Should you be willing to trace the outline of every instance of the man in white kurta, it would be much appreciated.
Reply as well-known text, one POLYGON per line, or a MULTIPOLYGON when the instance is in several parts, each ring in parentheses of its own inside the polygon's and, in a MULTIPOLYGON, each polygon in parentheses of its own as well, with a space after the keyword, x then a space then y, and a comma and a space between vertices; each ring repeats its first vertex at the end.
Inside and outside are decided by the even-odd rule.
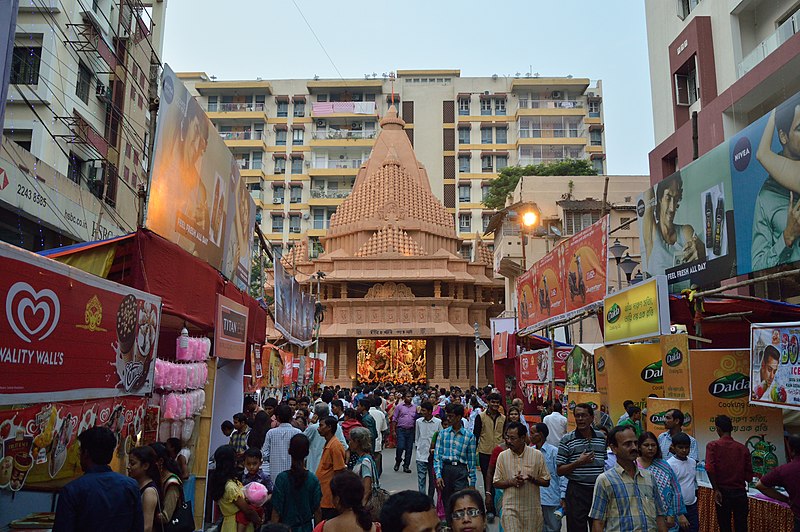
POLYGON ((501 523, 505 532, 527 532, 541 530, 543 525, 542 511, 540 501, 539 487, 548 487, 551 479, 543 454, 538 450, 525 444, 527 429, 521 423, 513 422, 506 429, 506 440, 509 448, 499 454, 493 481, 495 487, 503 490, 501 523))

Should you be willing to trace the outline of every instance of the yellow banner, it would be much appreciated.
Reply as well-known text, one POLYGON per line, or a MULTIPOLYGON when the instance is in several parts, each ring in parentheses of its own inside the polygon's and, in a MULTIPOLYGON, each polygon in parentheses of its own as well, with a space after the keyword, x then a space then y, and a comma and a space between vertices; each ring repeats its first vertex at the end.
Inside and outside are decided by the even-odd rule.
POLYGON ((666 277, 658 276, 604 298, 604 341, 605 345, 620 343, 669 333, 669 313, 666 277))
POLYGON ((657 435, 665 431, 664 420, 666 412, 673 409, 679 409, 684 415, 684 421, 682 430, 688 434, 694 436, 694 417, 692 401, 688 400, 657 398, 647 398, 647 416, 645 429, 652 432, 657 435))
POLYGON ((663 335, 660 340, 663 374, 664 396, 673 399, 691 399, 691 374, 690 369, 688 336, 685 334, 663 335))
POLYGON ((568 410, 567 414, 568 422, 568 430, 571 431, 575 430, 576 426, 573 411, 575 405, 582 403, 587 403, 593 406, 595 413, 595 422, 599 422, 599 411, 602 406, 600 393, 594 392, 587 392, 571 391, 567 393, 568 403, 568 410))
POLYGON ((603 396, 601 400, 615 424, 624 411, 623 404, 628 399, 644 410, 648 395, 653 394, 663 397, 663 378, 660 345, 656 343, 651 344, 630 344, 601 347, 595 350, 595 364, 597 371, 598 390, 603 396))

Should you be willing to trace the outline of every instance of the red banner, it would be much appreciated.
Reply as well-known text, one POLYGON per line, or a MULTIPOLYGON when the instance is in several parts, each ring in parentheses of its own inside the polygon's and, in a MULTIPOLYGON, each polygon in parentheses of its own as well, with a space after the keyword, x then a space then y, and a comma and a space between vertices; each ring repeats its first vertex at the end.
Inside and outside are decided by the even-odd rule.
POLYGON ((0 411, 0 455, 4 456, 0 462, 0 489, 19 490, 24 486, 52 489, 59 488, 80 474, 78 435, 92 426, 106 426, 114 432, 117 440, 117 446, 111 466, 118 472, 126 474, 127 454, 133 447, 138 433, 148 428, 144 426, 146 399, 137 397, 116 397, 118 398, 39 404, 25 408, 0 411))
POLYGON ((293 376, 294 371, 294 361, 292 353, 280 350, 280 354, 283 361, 283 385, 290 385, 297 378, 293 376))
POLYGON ((520 354, 520 382, 546 382, 550 381, 549 360, 550 349, 546 348, 535 351, 520 354))
POLYGON ((572 237, 562 247, 562 272, 564 272, 564 293, 566 297, 566 311, 577 310, 592 303, 602 301, 606 294, 607 247, 607 223, 608 217, 604 217, 599 221, 572 237))
POLYGON ((553 370, 554 374, 554 379, 557 381, 566 381, 566 360, 572 348, 556 348, 554 354, 554 366, 553 370))
POLYGON ((529 270, 517 278, 517 289, 519 329, 524 329, 568 313, 575 313, 585 306, 602 301, 606 294, 607 244, 608 216, 570 238, 532 265, 529 270))
POLYGON ((0 293, 4 299, 0 324, 0 404, 14 404, 147 394, 152 392, 154 366, 160 322, 161 298, 99 278, 63 264, 0 242, 0 293))

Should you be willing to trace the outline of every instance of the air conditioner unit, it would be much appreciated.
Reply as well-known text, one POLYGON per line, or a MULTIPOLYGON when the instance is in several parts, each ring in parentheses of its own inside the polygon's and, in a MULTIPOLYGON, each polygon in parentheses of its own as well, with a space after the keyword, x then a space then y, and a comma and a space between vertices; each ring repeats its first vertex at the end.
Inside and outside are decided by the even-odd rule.
POLYGON ((105 96, 106 92, 106 86, 102 83, 98 81, 96 86, 96 90, 95 92, 96 96, 105 96))
POLYGON ((319 127, 324 128, 327 124, 326 120, 322 119, 318 119, 316 123, 318 128, 319 127))
POLYGON ((304 220, 308 220, 310 217, 310 215, 308 213, 304 213, 303 212, 302 217, 304 220))
POLYGON ((587 92, 587 97, 590 98, 595 98, 596 96, 597 95, 593 92, 587 92))
POLYGON ((561 91, 553 91, 551 94, 551 98, 554 99, 561 99, 563 95, 561 91))
POLYGON ((484 91, 483 95, 484 94, 486 96, 487 96, 491 93, 488 91, 484 91))
POLYGON ((282 204, 283 202, 283 198, 273 198, 273 204, 282 204))
POLYGON ((289 233, 300 233, 300 228, 298 227, 291 227, 289 231, 291 232, 289 233))

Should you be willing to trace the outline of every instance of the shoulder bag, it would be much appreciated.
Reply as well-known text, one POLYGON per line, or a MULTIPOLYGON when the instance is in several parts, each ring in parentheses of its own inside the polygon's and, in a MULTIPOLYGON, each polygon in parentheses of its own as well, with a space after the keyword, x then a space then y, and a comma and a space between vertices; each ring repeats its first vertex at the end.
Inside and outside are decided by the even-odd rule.
POLYGON ((365 507, 372 517, 373 522, 379 521, 380 513, 383 506, 389 495, 388 491, 380 487, 379 478, 374 459, 370 456, 370 460, 372 473, 372 487, 370 497, 365 507))
POLYGON ((194 532, 195 528, 194 517, 191 502, 186 501, 183 493, 182 482, 174 475, 172 476, 178 480, 178 485, 180 496, 179 502, 174 511, 171 519, 163 524, 163 532, 194 532))

